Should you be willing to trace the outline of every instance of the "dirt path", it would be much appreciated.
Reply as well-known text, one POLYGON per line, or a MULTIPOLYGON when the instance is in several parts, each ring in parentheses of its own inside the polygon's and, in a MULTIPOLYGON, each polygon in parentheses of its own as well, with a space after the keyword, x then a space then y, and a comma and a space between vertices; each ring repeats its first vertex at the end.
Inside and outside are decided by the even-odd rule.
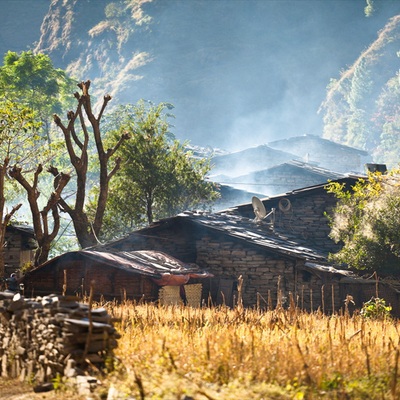
POLYGON ((57 400, 67 399, 70 397, 65 397, 61 394, 53 391, 45 393, 35 393, 32 386, 22 382, 16 379, 8 379, 0 378, 0 400, 44 400, 42 399, 48 400, 59 399, 57 400))

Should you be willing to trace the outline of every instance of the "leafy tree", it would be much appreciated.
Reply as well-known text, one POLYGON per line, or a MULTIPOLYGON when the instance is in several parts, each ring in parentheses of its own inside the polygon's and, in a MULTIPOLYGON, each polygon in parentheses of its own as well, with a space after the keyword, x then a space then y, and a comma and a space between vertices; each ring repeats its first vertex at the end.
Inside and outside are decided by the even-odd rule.
POLYGON ((29 160, 31 155, 36 153, 37 147, 34 145, 35 137, 34 133, 38 126, 34 122, 34 114, 27 108, 9 101, 0 102, 0 276, 4 276, 4 245, 6 229, 11 220, 15 214, 22 205, 21 203, 14 205, 8 212, 6 208, 7 198, 9 204, 12 199, 12 190, 8 189, 11 183, 7 176, 11 163, 25 163, 29 160))
MULTIPOLYGON (((68 122, 66 126, 57 115, 53 116, 55 123, 61 130, 64 136, 65 144, 71 164, 75 171, 76 178, 72 203, 68 202, 66 196, 61 197, 59 203, 62 211, 68 213, 72 221, 79 244, 83 248, 96 244, 101 229, 108 196, 109 184, 111 179, 120 167, 120 159, 116 157, 114 167, 109 171, 109 163, 117 150, 129 136, 127 133, 121 133, 113 146, 106 150, 104 147, 100 124, 104 111, 112 97, 108 95, 104 96, 103 103, 96 117, 92 110, 91 99, 89 94, 90 80, 79 84, 82 94, 75 92, 75 97, 78 103, 75 111, 71 111, 67 113, 68 122), (98 189, 95 199, 92 199, 93 214, 89 216, 86 209, 88 186, 88 170, 91 162, 96 163, 98 167, 96 171, 98 175, 97 181, 98 189), (96 154, 91 153, 89 144, 92 135, 96 154), (82 133, 78 133, 75 127, 76 123, 80 128, 82 133), (90 128, 86 125, 88 120, 90 128)), ((56 178, 59 174, 57 167, 53 166, 49 169, 56 178)))
POLYGON ((374 271, 379 271, 384 274, 399 274, 400 256, 400 199, 399 170, 392 170, 389 174, 383 175, 379 173, 369 174, 367 180, 361 179, 349 190, 344 186, 336 182, 328 183, 327 190, 338 198, 338 202, 330 216, 331 230, 330 236, 337 242, 341 242, 344 246, 338 253, 330 255, 331 260, 341 263, 346 263, 351 267, 359 270, 374 271))
POLYGON ((120 154, 122 160, 121 169, 111 185, 103 233, 105 237, 111 237, 125 233, 134 227, 146 223, 150 223, 154 220, 173 215, 184 210, 199 207, 204 207, 218 196, 211 182, 205 182, 205 177, 210 169, 209 159, 195 159, 191 153, 186 151, 184 146, 177 141, 169 131, 168 117, 172 116, 166 111, 172 107, 168 104, 162 103, 155 105, 141 101, 136 105, 121 106, 108 116, 108 123, 115 126, 114 122, 119 118, 118 129, 112 132, 116 141, 122 132, 129 132, 130 138, 122 144, 120 154))
POLYGON ((399 163, 400 135, 400 86, 399 77, 397 76, 389 80, 384 90, 377 99, 376 104, 376 110, 373 116, 374 126, 380 131, 380 142, 376 149, 374 159, 378 162, 383 162, 394 167, 399 163))
POLYGON ((61 112, 62 109, 71 107, 73 103, 73 98, 68 95, 73 92, 72 88, 76 85, 76 81, 68 77, 63 70, 54 68, 51 59, 45 54, 35 54, 31 51, 21 52, 20 54, 10 51, 5 54, 3 66, 0 69, 0 97, 24 104, 34 110, 38 119, 42 124, 42 129, 45 137, 50 141, 50 130, 53 114, 61 112))
POLYGON ((366 5, 364 9, 365 14, 367 17, 371 17, 373 14, 375 10, 374 0, 364 0, 366 1, 366 5))
POLYGON ((47 260, 52 242, 59 232, 60 222, 57 205, 60 194, 69 179, 69 174, 60 174, 54 178, 54 191, 48 190, 52 185, 51 181, 42 176, 43 163, 47 163, 52 157, 57 145, 56 141, 50 139, 50 129, 53 113, 59 111, 73 100, 73 95, 69 101, 66 94, 74 81, 68 77, 63 70, 54 68, 49 57, 43 54, 34 54, 30 51, 19 53, 9 51, 4 58, 4 62, 0 69, 0 100, 2 105, 3 123, 1 151, 6 153, 3 158, 3 174, 6 170, 9 177, 15 179, 7 181, 9 187, 14 181, 13 191, 8 191, 6 196, 9 200, 10 193, 14 192, 20 194, 21 190, 25 190, 32 215, 32 220, 34 231, 38 244, 38 248, 35 254, 35 265, 39 264, 47 260), (39 186, 39 176, 43 184, 39 186))

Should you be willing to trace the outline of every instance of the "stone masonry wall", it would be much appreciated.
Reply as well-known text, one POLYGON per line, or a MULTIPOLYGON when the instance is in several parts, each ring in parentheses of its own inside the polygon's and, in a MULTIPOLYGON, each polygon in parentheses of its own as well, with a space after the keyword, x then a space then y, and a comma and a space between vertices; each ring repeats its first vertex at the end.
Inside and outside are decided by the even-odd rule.
POLYGON ((111 356, 113 350, 117 345, 118 334, 112 324, 111 318, 105 309, 89 310, 88 306, 77 302, 77 298, 51 295, 46 297, 31 299, 5 292, 0 292, 0 377, 27 379, 37 383, 51 382, 57 375, 71 377, 83 374, 89 363, 99 367, 103 365, 107 357, 111 356))
POLYGON ((284 201, 276 203, 265 201, 264 203, 268 212, 273 206, 276 210, 275 217, 275 229, 278 231, 286 232, 295 236, 312 246, 326 250, 328 252, 333 252, 338 250, 338 246, 329 238, 330 229, 328 219, 325 215, 325 211, 329 212, 335 203, 335 199, 325 193, 320 195, 316 194, 312 196, 292 196, 287 198, 290 202, 290 206, 288 210, 282 209, 282 205, 288 204, 284 201))
POLYGON ((273 255, 253 249, 245 247, 240 243, 236 243, 233 241, 221 241, 221 238, 213 238, 209 236, 205 236, 196 242, 197 246, 197 258, 196 263, 200 266, 205 268, 212 273, 217 278, 221 277, 237 279, 242 275, 243 281, 243 302, 244 306, 254 306, 260 294, 265 300, 271 298, 275 304, 279 288, 283 292, 289 290, 294 277, 294 263, 290 261, 282 259, 278 259, 273 255))
POLYGON ((258 305, 276 307, 279 303, 287 307, 291 296, 297 306, 305 310, 315 310, 322 307, 325 312, 330 312, 335 308, 336 312, 342 304, 339 289, 339 282, 329 275, 322 277, 305 270, 301 260, 293 260, 279 256, 275 254, 245 246, 239 242, 226 240, 222 241, 219 237, 205 236, 196 242, 197 246, 197 264, 214 274, 215 278, 231 278, 237 280, 241 275, 243 279, 243 304, 246 308, 258 305))

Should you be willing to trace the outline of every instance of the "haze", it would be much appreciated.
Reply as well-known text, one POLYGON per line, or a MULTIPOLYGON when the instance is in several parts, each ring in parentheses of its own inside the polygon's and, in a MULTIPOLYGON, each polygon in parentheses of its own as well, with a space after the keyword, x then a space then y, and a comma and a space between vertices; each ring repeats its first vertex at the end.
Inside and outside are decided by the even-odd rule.
MULTIPOLYGON (((138 70, 142 77, 133 89, 120 95, 119 101, 134 103, 141 98, 156 102, 165 101, 173 104, 175 117, 173 131, 179 140, 188 140, 197 145, 217 147, 232 151, 263 144, 278 139, 306 134, 322 135, 322 117, 317 111, 324 98, 330 78, 339 78, 341 70, 352 64, 358 56, 377 36, 377 32, 397 10, 398 2, 381 0, 381 11, 370 18, 364 16, 365 0, 275 0, 164 0, 146 4, 145 9, 154 20, 150 30, 132 50, 150 52, 153 61, 138 70)), ((30 49, 40 37, 40 25, 48 10, 49 0, 1 0, 2 12, 0 16, 3 29, 0 33, 0 50, 3 55, 6 50, 20 51, 30 49), (26 4, 26 12, 15 14, 21 4, 26 4)), ((106 4, 106 0, 91 1, 94 7, 106 4)), ((55 66, 65 68, 61 61, 57 59, 55 66)), ((96 77, 81 76, 82 80, 96 77)))

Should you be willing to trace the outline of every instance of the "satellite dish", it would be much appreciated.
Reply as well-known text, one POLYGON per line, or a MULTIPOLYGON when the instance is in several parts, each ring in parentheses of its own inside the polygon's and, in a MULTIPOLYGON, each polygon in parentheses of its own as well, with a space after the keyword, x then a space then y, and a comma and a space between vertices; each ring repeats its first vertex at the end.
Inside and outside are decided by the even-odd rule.
POLYGON ((254 212, 256 216, 256 219, 254 219, 258 222, 263 220, 267 215, 267 213, 264 205, 260 199, 258 197, 254 196, 252 198, 252 204, 254 212))

